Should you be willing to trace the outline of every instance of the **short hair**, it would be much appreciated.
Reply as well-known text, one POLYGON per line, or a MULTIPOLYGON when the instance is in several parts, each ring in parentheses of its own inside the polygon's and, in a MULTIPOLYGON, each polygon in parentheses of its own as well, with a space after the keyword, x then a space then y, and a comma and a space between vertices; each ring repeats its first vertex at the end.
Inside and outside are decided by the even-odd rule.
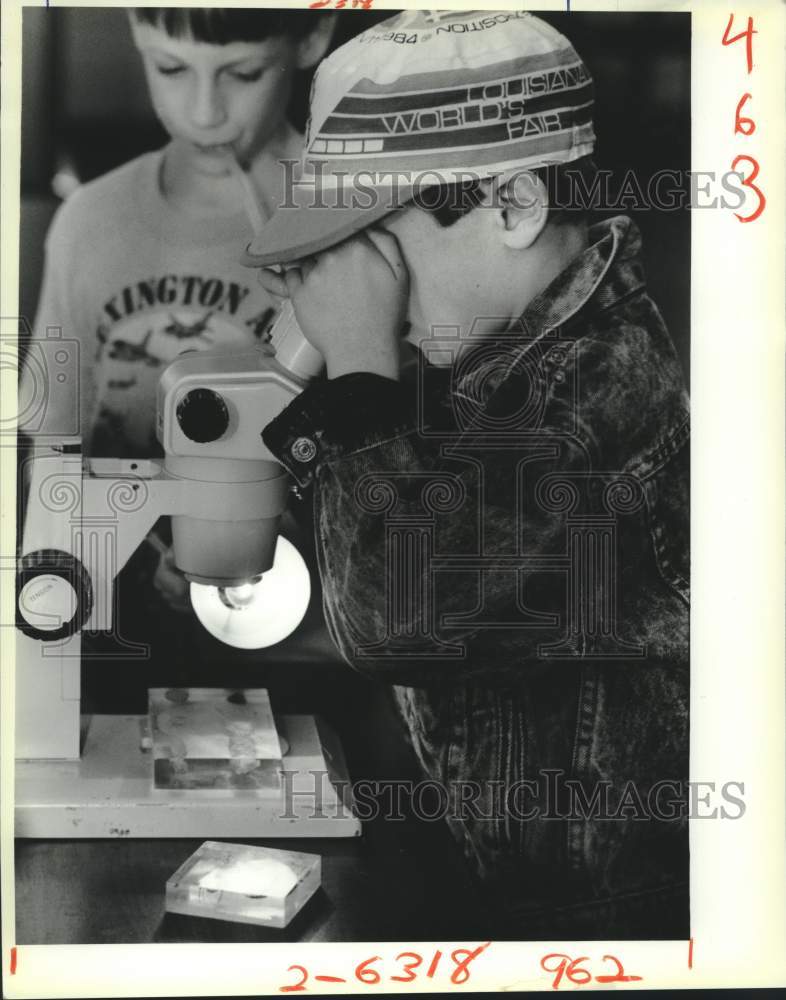
MULTIPOLYGON (((549 201, 548 221, 557 224, 586 221, 589 207, 586 198, 587 192, 592 190, 597 173, 597 167, 589 154, 570 162, 528 169, 545 185, 549 201)), ((481 203, 489 178, 481 178, 429 187, 417 193, 412 202, 431 214, 442 227, 451 226, 481 203)))
POLYGON ((311 11, 273 10, 238 8, 208 8, 147 7, 131 9, 136 22, 161 29, 174 38, 186 37, 209 44, 224 45, 236 42, 259 42, 269 38, 286 36, 296 40, 306 37, 316 26, 319 13, 311 11))

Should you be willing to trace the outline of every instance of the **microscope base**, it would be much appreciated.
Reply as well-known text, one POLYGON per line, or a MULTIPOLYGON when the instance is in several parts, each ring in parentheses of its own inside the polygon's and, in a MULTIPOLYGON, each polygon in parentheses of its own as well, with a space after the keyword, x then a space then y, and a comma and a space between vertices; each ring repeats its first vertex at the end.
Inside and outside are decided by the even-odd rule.
POLYGON ((70 839, 130 837, 139 838, 272 838, 351 837, 361 835, 360 821, 352 814, 346 767, 337 738, 311 716, 278 716, 275 723, 290 747, 282 762, 285 775, 285 791, 263 792, 236 790, 162 790, 153 788, 151 751, 140 748, 143 716, 93 716, 86 720, 88 725, 80 760, 17 760, 15 783, 15 833, 17 837, 70 839))

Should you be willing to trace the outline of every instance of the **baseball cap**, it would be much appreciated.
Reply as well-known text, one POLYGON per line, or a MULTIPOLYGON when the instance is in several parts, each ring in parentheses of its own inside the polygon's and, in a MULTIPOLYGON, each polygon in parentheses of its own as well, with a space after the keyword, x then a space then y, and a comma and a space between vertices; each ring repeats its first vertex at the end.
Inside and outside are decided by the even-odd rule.
POLYGON ((283 203, 250 243, 243 260, 250 267, 284 263, 322 251, 381 219, 427 187, 492 176, 509 171, 570 162, 594 151, 593 86, 589 72, 568 40, 544 21, 525 11, 419 11, 404 11, 356 36, 319 64, 312 86, 310 114, 301 165, 283 203))

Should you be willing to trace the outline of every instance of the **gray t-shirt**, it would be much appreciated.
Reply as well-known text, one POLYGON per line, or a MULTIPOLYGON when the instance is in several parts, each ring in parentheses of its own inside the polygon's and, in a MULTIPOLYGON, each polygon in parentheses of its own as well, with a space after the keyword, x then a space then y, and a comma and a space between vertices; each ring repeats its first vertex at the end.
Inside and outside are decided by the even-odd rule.
POLYGON ((265 338, 275 315, 275 304, 257 282, 255 272, 238 263, 239 255, 254 235, 244 213, 195 220, 174 209, 162 196, 159 180, 164 151, 146 154, 78 189, 58 210, 47 237, 44 281, 35 324, 35 337, 44 337, 48 328, 62 328, 62 337, 79 341, 79 420, 85 453, 94 457, 143 458, 162 454, 155 436, 156 386, 164 367, 182 351, 234 344, 243 345, 265 338))

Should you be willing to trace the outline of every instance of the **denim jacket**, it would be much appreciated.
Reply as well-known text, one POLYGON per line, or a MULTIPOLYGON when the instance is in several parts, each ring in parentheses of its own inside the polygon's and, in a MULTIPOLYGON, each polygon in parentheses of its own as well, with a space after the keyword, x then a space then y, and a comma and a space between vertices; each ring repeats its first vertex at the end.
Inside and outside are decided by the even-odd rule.
POLYGON ((400 383, 363 373, 311 384, 263 433, 264 440, 302 485, 313 483, 318 554, 328 628, 343 657, 356 669, 390 683, 421 766, 510 936, 687 937, 687 815, 689 668, 689 407, 679 361, 660 314, 646 292, 637 228, 627 217, 615 217, 590 229, 590 245, 529 305, 520 321, 504 334, 484 334, 482 318, 469 333, 438 329, 400 383))

